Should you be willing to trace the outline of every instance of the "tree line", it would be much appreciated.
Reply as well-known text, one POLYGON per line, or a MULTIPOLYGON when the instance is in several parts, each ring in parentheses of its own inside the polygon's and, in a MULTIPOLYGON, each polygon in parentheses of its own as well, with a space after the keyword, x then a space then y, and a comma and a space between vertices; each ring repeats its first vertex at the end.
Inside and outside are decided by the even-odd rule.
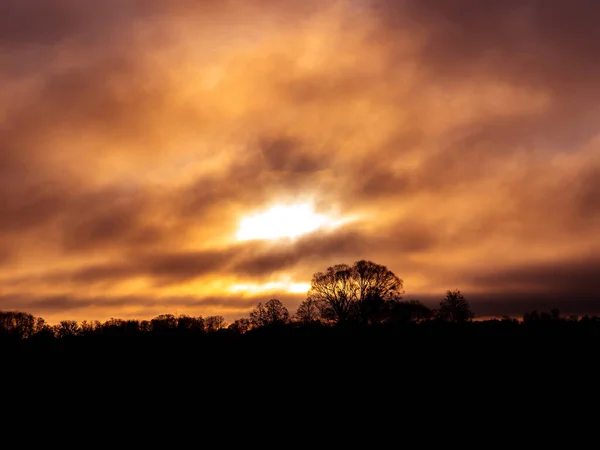
MULTIPOLYGON (((127 320, 112 318, 104 322, 64 320, 54 325, 48 324, 43 318, 19 311, 0 311, 0 338, 24 340, 31 339, 66 339, 90 336, 115 335, 175 335, 198 336, 218 333, 237 336, 268 330, 272 332, 277 330, 358 329, 379 328, 388 330, 419 326, 423 328, 447 329, 447 324, 463 325, 473 324, 474 315, 468 302, 459 289, 448 290, 440 301, 438 308, 432 309, 420 302, 403 300, 404 288, 402 280, 386 267, 370 261, 360 260, 351 265, 343 264, 335 265, 313 275, 310 289, 306 298, 292 314, 279 299, 274 298, 258 303, 249 314, 228 325, 222 316, 198 316, 163 314, 148 320, 127 320)), ((578 324, 600 328, 600 319, 596 317, 578 317, 561 318, 559 310, 553 310, 548 313, 533 311, 525 313, 521 321, 509 317, 479 322, 476 326, 492 329, 500 324, 504 330, 515 330, 520 327, 532 328, 550 324, 578 324)))

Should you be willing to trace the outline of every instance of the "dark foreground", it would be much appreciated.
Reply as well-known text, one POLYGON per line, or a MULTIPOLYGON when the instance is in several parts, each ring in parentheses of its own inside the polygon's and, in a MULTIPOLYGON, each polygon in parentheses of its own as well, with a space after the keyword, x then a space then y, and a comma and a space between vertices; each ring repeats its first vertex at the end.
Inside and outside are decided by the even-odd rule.
MULTIPOLYGON (((432 322, 396 326, 346 327, 304 326, 277 326, 253 330, 240 334, 226 329, 209 333, 186 330, 164 330, 160 332, 129 332, 125 330, 107 330, 86 335, 59 337, 44 335, 21 339, 5 335, 0 338, 0 352, 3 361, 18 360, 26 364, 36 363, 41 370, 47 364, 59 362, 67 365, 93 363, 97 369, 112 367, 117 364, 121 369, 140 368, 157 372, 185 370, 231 375, 231 371, 263 370, 291 368, 300 371, 346 368, 355 371, 384 370, 387 374, 426 371, 430 368, 461 370, 493 368, 497 370, 528 369, 534 370, 545 367, 575 368, 589 363, 595 366, 600 352, 600 324, 597 320, 572 322, 564 320, 542 323, 525 324, 509 320, 465 323, 461 324, 432 322)), ((11 366, 14 371, 20 366, 11 366)))
POLYGON ((443 413, 458 421, 464 410, 476 417, 482 403, 487 414, 520 414, 526 417, 531 409, 563 412, 585 407, 597 389, 599 376, 600 330, 597 323, 562 322, 524 325, 514 322, 495 321, 476 323, 426 323, 392 327, 274 327, 238 334, 225 330, 209 333, 176 331, 133 333, 118 331, 60 338, 40 336, 24 339, 3 338, 0 343, 5 403, 27 409, 41 400, 71 413, 119 414, 126 423, 134 416, 159 414, 161 418, 187 414, 188 410, 217 422, 263 420, 255 414, 275 414, 284 425, 288 417, 321 418, 321 422, 338 421, 343 414, 379 421, 410 417, 418 422, 443 413))

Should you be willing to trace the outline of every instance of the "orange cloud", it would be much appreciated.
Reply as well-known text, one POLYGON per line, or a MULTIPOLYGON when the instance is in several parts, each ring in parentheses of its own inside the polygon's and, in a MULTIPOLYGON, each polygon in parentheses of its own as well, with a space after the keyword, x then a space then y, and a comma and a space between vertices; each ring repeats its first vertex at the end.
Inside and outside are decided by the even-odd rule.
POLYGON ((402 278, 410 297, 430 299, 454 286, 473 296, 475 311, 498 314, 540 301, 559 302, 565 312, 595 308, 599 285, 593 275, 599 264, 600 143, 597 129, 600 64, 599 8, 593 0, 555 1, 509 0, 497 3, 466 0, 341 1, 332 3, 305 1, 242 1, 220 2, 109 0, 90 6, 67 0, 4 0, 0 17, 0 212, 0 309, 20 309, 49 318, 147 317, 175 309, 195 314, 221 314, 234 321, 267 295, 286 299, 292 312, 302 297, 298 287, 309 282, 312 273, 336 263, 366 258, 386 265, 402 278), (244 217, 279 203, 304 203, 308 198, 322 216, 360 217, 333 230, 318 229, 292 240, 238 242, 235 236, 244 217))

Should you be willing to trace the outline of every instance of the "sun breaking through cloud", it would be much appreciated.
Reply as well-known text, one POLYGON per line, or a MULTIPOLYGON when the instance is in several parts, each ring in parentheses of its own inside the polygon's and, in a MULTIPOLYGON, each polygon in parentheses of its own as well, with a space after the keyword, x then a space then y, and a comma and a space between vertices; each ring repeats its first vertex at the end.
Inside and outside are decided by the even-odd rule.
POLYGON ((600 89, 600 3, 594 0, 338 0, 137 1, 2 0, 0 12, 0 309, 20 309, 53 321, 71 319, 145 318, 171 310, 236 319, 271 292, 281 292, 293 312, 313 274, 334 264, 366 259, 383 264, 403 279, 408 298, 437 300, 448 289, 461 288, 478 315, 502 314, 549 302, 566 313, 600 313, 600 89))
POLYGON ((241 222, 240 227, 236 235, 238 240, 243 241, 257 239, 275 240, 283 238, 294 238, 314 231, 324 227, 332 227, 339 226, 340 222, 314 212, 311 204, 298 204, 296 205, 276 205, 263 212, 257 213, 244 218, 241 222))

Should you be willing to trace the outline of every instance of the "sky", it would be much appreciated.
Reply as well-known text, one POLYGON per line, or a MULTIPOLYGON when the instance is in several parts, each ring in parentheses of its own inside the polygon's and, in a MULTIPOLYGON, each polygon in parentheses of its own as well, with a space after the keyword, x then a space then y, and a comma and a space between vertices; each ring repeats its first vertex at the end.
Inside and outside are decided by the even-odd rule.
POLYGON ((367 259, 386 266, 404 280, 405 296, 435 306, 447 289, 461 289, 477 315, 514 315, 557 307, 570 314, 600 313, 600 24, 600 3, 595 0, 298 0, 95 0, 2 0, 0 10, 0 309, 26 311, 52 322, 65 319, 151 318, 159 314, 223 315, 229 322, 247 315, 257 303, 279 297, 292 313, 305 297, 312 274, 335 264, 367 259))

